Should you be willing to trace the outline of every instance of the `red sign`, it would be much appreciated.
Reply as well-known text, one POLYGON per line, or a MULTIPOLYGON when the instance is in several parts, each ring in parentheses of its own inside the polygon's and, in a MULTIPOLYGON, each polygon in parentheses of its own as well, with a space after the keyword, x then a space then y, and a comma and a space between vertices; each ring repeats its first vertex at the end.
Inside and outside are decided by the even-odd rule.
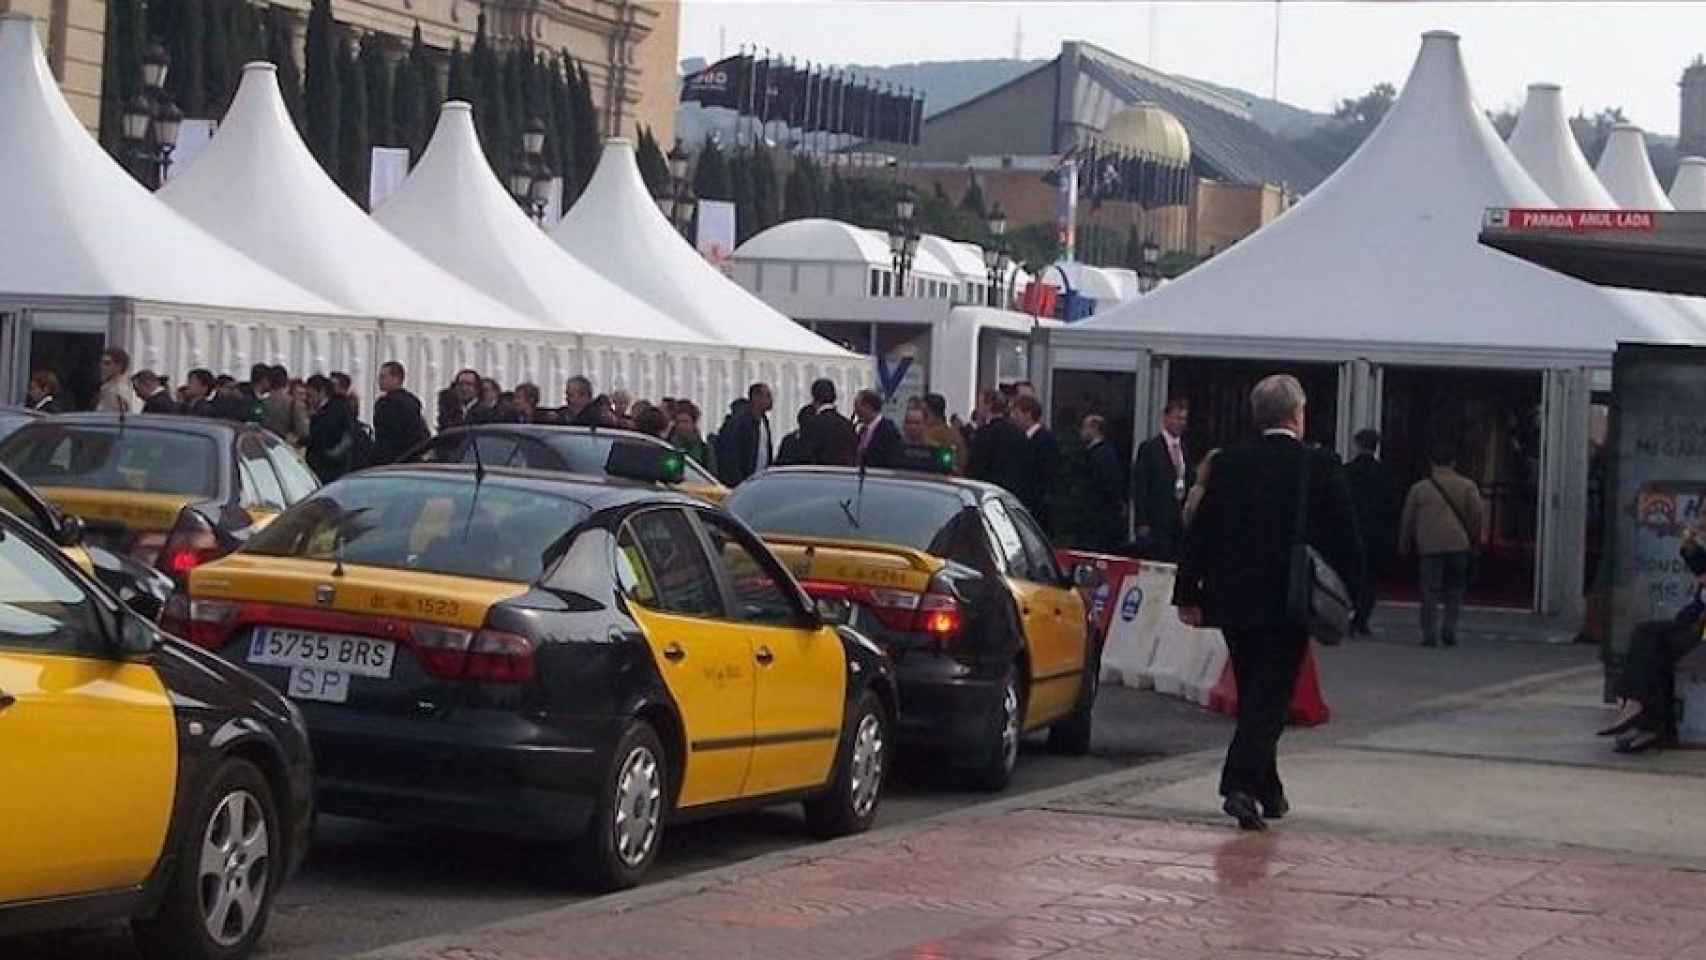
POLYGON ((1541 208, 1514 208, 1490 211, 1487 225, 1522 230, 1549 230, 1571 232, 1619 231, 1628 232, 1651 232, 1657 228, 1656 213, 1649 211, 1555 209, 1541 208))

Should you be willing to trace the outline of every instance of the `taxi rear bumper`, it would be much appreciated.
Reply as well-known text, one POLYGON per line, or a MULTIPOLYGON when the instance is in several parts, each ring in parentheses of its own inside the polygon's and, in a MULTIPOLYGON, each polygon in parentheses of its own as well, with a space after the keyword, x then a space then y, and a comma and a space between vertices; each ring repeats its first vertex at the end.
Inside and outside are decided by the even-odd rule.
POLYGON ((1002 705, 1004 669, 964 662, 948 656, 913 651, 896 659, 896 675, 900 706, 896 729, 902 747, 969 758, 980 756, 979 750, 987 745, 992 730, 998 729, 1002 705))
POLYGON ((428 718, 380 715, 305 702, 304 707, 317 766, 317 797, 322 813, 431 826, 447 826, 535 839, 569 840, 581 834, 589 820, 608 767, 609 746, 620 735, 620 722, 611 718, 589 717, 554 718, 543 722, 505 711, 472 710, 428 718))

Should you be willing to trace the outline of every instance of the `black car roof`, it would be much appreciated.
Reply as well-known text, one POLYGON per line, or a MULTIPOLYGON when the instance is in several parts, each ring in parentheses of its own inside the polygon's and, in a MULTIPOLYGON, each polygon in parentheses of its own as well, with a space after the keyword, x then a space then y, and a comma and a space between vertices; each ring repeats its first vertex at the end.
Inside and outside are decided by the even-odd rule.
MULTIPOLYGON (((497 482, 509 488, 523 489, 569 497, 595 511, 632 505, 662 503, 704 507, 704 502, 696 498, 655 487, 648 484, 619 479, 512 467, 484 467, 485 482, 497 482)), ((481 468, 475 464, 455 463, 410 463, 371 468, 349 476, 357 477, 379 475, 429 477, 461 477, 472 483, 481 468)))
POLYGON ((263 428, 256 425, 220 419, 171 414, 120 414, 107 412, 83 412, 54 415, 37 419, 19 428, 20 433, 25 430, 47 428, 57 424, 88 426, 118 426, 122 420, 125 426, 150 429, 164 429, 197 434, 223 440, 229 440, 246 431, 262 432, 263 428))
MULTIPOLYGON (((994 484, 951 475, 912 471, 866 468, 864 472, 866 481, 898 486, 913 486, 947 490, 957 493, 968 503, 975 504, 1004 492, 1004 488, 994 484)), ((794 466, 772 467, 747 482, 756 482, 767 476, 817 476, 855 478, 861 473, 858 468, 834 466, 794 466)))
POLYGON ((495 431, 510 432, 542 437, 581 436, 637 441, 665 447, 670 446, 666 441, 651 435, 622 428, 576 426, 555 424, 492 422, 494 423, 466 424, 446 429, 436 436, 440 437, 464 433, 471 433, 495 431))

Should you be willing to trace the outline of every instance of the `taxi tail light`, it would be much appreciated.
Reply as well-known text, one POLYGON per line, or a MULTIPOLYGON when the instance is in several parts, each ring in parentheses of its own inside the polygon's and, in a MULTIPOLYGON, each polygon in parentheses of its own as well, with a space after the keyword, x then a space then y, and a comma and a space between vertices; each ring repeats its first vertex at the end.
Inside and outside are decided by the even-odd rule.
POLYGON ((485 628, 478 631, 433 625, 415 624, 409 629, 416 655, 428 674, 444 679, 488 683, 525 683, 535 678, 533 639, 517 634, 485 628))
MULTIPOLYGON (((189 573, 202 564, 218 558, 225 553, 211 524, 197 511, 186 508, 180 512, 178 520, 159 548, 154 563, 159 570, 171 577, 180 589, 185 585, 189 573)), ((132 551, 140 559, 144 558, 139 547, 145 536, 138 538, 138 547, 132 551)))
POLYGON ((885 627, 898 632, 922 634, 941 647, 951 646, 958 638, 964 626, 964 613, 958 599, 945 581, 933 578, 925 593, 892 588, 870 587, 822 581, 807 581, 802 584, 814 599, 844 600, 861 604, 885 627))
POLYGON ((916 620, 916 630, 931 638, 939 646, 945 648, 953 645, 958 639, 964 626, 964 614, 958 599, 947 585, 938 579, 933 578, 928 592, 922 596, 916 620))
POLYGON ((906 632, 914 631, 923 596, 913 591, 875 587, 867 590, 865 599, 868 607, 879 621, 891 629, 906 632))
MULTIPOLYGON (((182 624, 181 632, 185 639, 200 647, 217 651, 230 640, 238 624, 242 603, 228 601, 190 598, 187 602, 187 618, 182 624)), ((174 595, 173 602, 183 595, 179 593, 174 595)))

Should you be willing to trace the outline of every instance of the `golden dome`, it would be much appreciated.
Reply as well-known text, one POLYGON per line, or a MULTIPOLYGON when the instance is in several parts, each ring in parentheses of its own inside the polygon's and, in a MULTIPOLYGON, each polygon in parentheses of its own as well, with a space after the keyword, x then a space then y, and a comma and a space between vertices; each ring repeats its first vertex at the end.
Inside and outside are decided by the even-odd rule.
POLYGON ((1188 163, 1192 154, 1189 136, 1183 125, 1176 117, 1153 102, 1139 102, 1117 113, 1109 120, 1102 134, 1103 139, 1136 152, 1145 153, 1181 164, 1188 163))

